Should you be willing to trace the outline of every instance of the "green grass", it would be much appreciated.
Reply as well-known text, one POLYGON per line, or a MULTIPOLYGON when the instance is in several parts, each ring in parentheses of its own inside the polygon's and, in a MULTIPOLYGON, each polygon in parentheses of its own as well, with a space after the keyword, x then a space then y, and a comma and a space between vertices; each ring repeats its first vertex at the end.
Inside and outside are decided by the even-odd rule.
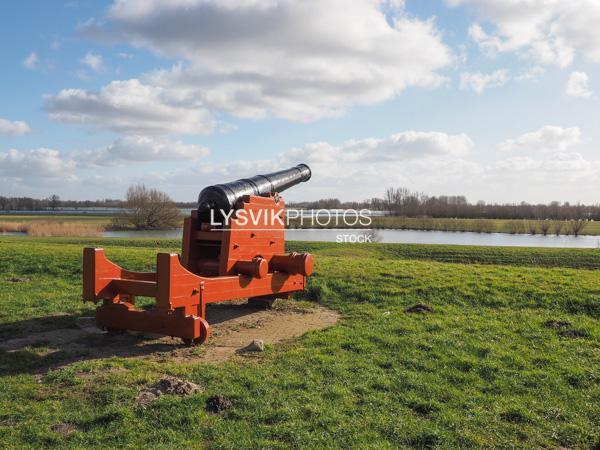
MULTIPOLYGON (((307 292, 300 297, 341 311, 342 321, 330 329, 309 333, 295 342, 270 348, 253 362, 208 366, 192 361, 186 363, 116 357, 97 361, 83 360, 40 376, 37 371, 61 360, 60 352, 41 359, 42 348, 0 353, 0 447, 194 447, 229 448, 416 447, 589 448, 599 445, 600 401, 600 250, 526 249, 381 244, 345 245, 293 242, 290 249, 315 253, 317 265, 307 292), (164 397, 147 409, 134 407, 133 399, 141 387, 165 374, 179 376, 203 385, 206 391, 184 398, 164 397), (205 412, 205 400, 216 393, 232 398, 235 405, 221 416, 205 412), (432 314, 406 314, 405 308, 422 302, 435 308, 432 314), (50 429, 57 423, 71 423, 80 430, 65 437, 50 429), (550 319, 571 322, 567 329, 555 329, 545 325, 550 319)), ((23 336, 25 326, 39 330, 73 327, 76 316, 91 314, 90 306, 80 302, 81 246, 92 243, 105 246, 109 257, 131 269, 153 269, 156 251, 177 250, 179 241, 0 238, 0 339, 23 336), (11 276, 30 278, 26 283, 5 282, 11 276)))

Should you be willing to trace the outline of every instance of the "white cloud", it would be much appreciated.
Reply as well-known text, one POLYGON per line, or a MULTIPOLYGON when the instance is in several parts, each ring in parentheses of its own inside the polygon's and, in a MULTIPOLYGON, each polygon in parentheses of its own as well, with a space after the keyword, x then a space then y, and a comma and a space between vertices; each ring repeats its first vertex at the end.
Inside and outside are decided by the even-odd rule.
POLYGON ((114 81, 97 92, 91 92, 78 89, 65 89, 54 95, 45 96, 45 107, 51 120, 61 122, 78 124, 109 129, 120 133, 145 135, 152 134, 200 134, 212 131, 214 124, 210 116, 199 102, 176 98, 163 88, 142 84, 137 78, 125 81, 114 81))
POLYGON ((485 89, 493 87, 499 87, 505 84, 508 80, 508 74, 507 70, 501 69, 489 74, 486 74, 479 72, 474 73, 466 72, 461 73, 460 78, 460 84, 459 86, 461 90, 472 90, 478 94, 481 94, 485 89))
POLYGON ((583 72, 572 72, 568 80, 566 90, 566 94, 573 97, 584 98, 588 98, 592 95, 592 91, 589 88, 588 81, 589 83, 588 75, 583 72))
POLYGON ((27 183, 38 184, 42 184, 54 181, 68 181, 76 178, 74 174, 75 163, 67 159, 56 150, 44 148, 30 150, 22 150, 12 149, 0 154, 0 174, 2 177, 27 180, 27 183))
POLYGON ((330 197, 340 197, 347 200, 360 199, 382 194, 386 187, 392 185, 422 186, 426 183, 438 184, 454 180, 458 182, 478 170, 478 165, 464 159, 474 144, 466 134, 450 134, 438 132, 403 131, 384 138, 373 137, 349 140, 338 145, 326 142, 318 142, 287 150, 267 160, 240 160, 224 164, 201 163, 197 166, 165 173, 153 173, 152 177, 157 179, 167 190, 180 199, 184 196, 183 192, 196 189, 199 175, 205 184, 219 183, 253 175, 278 170, 303 162, 309 164, 314 173, 310 182, 297 189, 290 189, 285 195, 286 199, 310 199, 330 197))
POLYGON ((24 67, 31 70, 36 68, 38 64, 39 60, 38 56, 37 56, 36 52, 31 52, 23 61, 23 63, 22 63, 24 67))
POLYGON ((105 149, 96 151, 81 151, 72 153, 72 158, 80 165, 84 167, 91 166, 110 166, 123 165, 124 162, 140 162, 174 160, 193 160, 202 158, 208 155, 209 149, 198 145, 186 144, 180 141, 168 141, 164 139, 145 136, 132 135, 119 138, 105 149))
POLYGON ((92 70, 96 72, 100 72, 104 70, 104 64, 102 56, 91 52, 87 52, 85 56, 80 60, 81 64, 86 66, 92 70))
POLYGON ((586 192, 582 193, 580 187, 583 183, 592 190, 600 189, 600 160, 588 160, 580 153, 571 151, 571 147, 581 141, 580 129, 549 126, 508 141, 511 149, 529 152, 522 155, 506 157, 500 154, 498 160, 482 163, 471 157, 474 144, 465 134, 448 135, 444 133, 405 131, 386 138, 370 138, 350 140, 338 145, 326 142, 311 143, 299 148, 287 150, 268 160, 241 160, 225 164, 203 163, 197 166, 171 172, 152 174, 164 188, 178 198, 186 198, 197 189, 197 179, 200 174, 207 184, 218 183, 284 168, 303 162, 309 163, 313 172, 310 182, 296 189, 291 189, 283 195, 289 200, 299 200, 337 197, 343 200, 359 200, 382 195, 388 186, 404 186, 434 195, 466 194, 471 200, 483 199, 490 201, 550 201, 555 199, 592 202, 597 200, 586 192))
POLYGON ((527 69, 515 76, 515 80, 520 81, 535 81, 545 73, 545 69, 538 65, 536 65, 527 69))
POLYGON ((18 192, 22 195, 48 195, 47 186, 62 196, 71 198, 120 197, 130 183, 152 181, 152 186, 165 191, 178 200, 193 200, 203 186, 281 169, 303 162, 309 163, 313 172, 310 182, 284 193, 287 201, 336 197, 346 200, 358 200, 382 195, 388 186, 404 186, 433 195, 465 194, 471 200, 484 199, 488 201, 543 201, 560 200, 596 202, 595 194, 600 188, 600 160, 591 160, 572 148, 581 142, 581 132, 576 128, 544 127, 508 141, 512 149, 522 151, 516 155, 497 153, 498 159, 486 163, 478 161, 474 151, 475 145, 467 135, 436 132, 404 131, 384 138, 374 137, 354 139, 338 144, 326 142, 313 143, 284 151, 266 160, 238 160, 227 163, 212 163, 205 160, 192 161, 196 156, 205 153, 202 148, 178 142, 168 143, 159 138, 150 139, 134 136, 121 139, 104 149, 91 152, 60 153, 54 150, 42 149, 26 151, 12 150, 0 154, 0 187, 6 192, 18 192), (176 169, 132 174, 127 163, 168 158, 167 148, 174 148, 177 156, 187 161, 176 169), (111 166, 110 170, 95 170, 97 166, 111 166))
POLYGON ((183 101, 200 103, 205 106, 241 117, 259 118, 271 115, 293 120, 306 121, 343 114, 346 109, 354 105, 380 102, 392 98, 409 86, 438 86, 444 79, 437 71, 449 65, 453 57, 432 20, 423 21, 404 13, 402 1, 383 2, 372 0, 312 0, 300 2, 289 0, 218 1, 214 0, 181 0, 167 2, 131 0, 115 2, 109 10, 106 28, 89 21, 82 29, 83 33, 100 39, 125 41, 134 46, 148 48, 160 55, 184 61, 169 70, 155 71, 143 79, 147 84, 167 90, 183 101), (393 8, 394 14, 388 21, 383 7, 393 8))
POLYGON ((23 121, 11 121, 6 119, 0 118, 0 135, 11 136, 16 136, 26 134, 32 131, 27 123, 23 121))
MULTIPOLYGON (((27 150, 12 149, 0 153, 0 187, 10 188, 22 193, 30 191, 29 187, 60 186, 64 183, 69 183, 69 189, 75 189, 73 182, 95 176, 105 179, 114 175, 101 174, 83 175, 81 171, 103 167, 121 168, 126 169, 129 163, 143 163, 155 161, 172 161, 179 160, 196 161, 206 156, 210 151, 206 148, 198 145, 188 144, 178 141, 168 141, 162 138, 139 136, 126 136, 118 139, 106 148, 99 150, 60 152, 53 149, 43 148, 27 150)), ((117 194, 110 185, 105 185, 102 196, 117 194)), ((128 183, 122 179, 119 185, 119 189, 128 183)))
POLYGON ((553 126, 547 125, 535 131, 526 133, 516 138, 506 140, 498 146, 503 151, 539 152, 556 154, 564 152, 569 148, 581 142, 581 130, 577 127, 571 127, 565 128, 558 126, 553 126))
POLYGON ((432 157, 461 156, 467 155, 473 144, 470 138, 465 134, 451 135, 440 132, 407 131, 394 134, 387 138, 369 138, 357 140, 349 140, 339 146, 335 146, 322 142, 309 144, 301 148, 291 149, 283 154, 283 158, 289 162, 300 160, 318 164, 334 164, 338 162, 377 163, 385 163, 389 161, 405 161, 432 157))
POLYGON ((492 24, 491 31, 487 31, 478 23, 472 25, 469 31, 471 38, 487 53, 504 52, 517 52, 531 57, 543 64, 553 64, 563 67, 569 66, 578 51, 590 60, 596 62, 600 61, 600 35, 597 31, 597 27, 600 22, 600 2, 594 0, 445 0, 451 6, 467 5, 478 11, 481 21, 492 24))

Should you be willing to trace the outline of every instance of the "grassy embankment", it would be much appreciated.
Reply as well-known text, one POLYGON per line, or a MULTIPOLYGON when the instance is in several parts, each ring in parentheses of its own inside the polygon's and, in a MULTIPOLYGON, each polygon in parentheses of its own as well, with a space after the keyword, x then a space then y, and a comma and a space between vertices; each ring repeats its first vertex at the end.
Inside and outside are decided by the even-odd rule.
MULTIPOLYGON (((426 230, 449 231, 467 231, 485 233, 490 233, 494 232, 556 235, 559 224, 558 234, 563 235, 573 235, 572 222, 564 221, 482 219, 448 219, 389 217, 373 217, 372 228, 426 230)), ((0 215, 0 231, 22 231, 34 236, 99 236, 102 231, 109 228, 112 216, 52 215, 0 215)), ((586 222, 579 234, 584 235, 600 235, 600 221, 586 222)), ((291 220, 291 228, 322 228, 323 226, 309 219, 305 219, 301 224, 299 220, 291 220)), ((337 228, 346 228, 340 217, 340 224, 337 228)), ((334 220, 327 227, 334 227, 334 220)))
MULTIPOLYGON (((371 227, 377 229, 395 229, 441 231, 464 231, 484 233, 534 234, 557 235, 571 235, 575 234, 588 235, 600 235, 600 221, 584 222, 582 228, 576 232, 573 228, 575 224, 570 221, 517 220, 509 219, 465 219, 443 218, 425 218, 385 216, 381 217, 373 217, 371 227)), ((336 226, 333 218, 329 225, 321 225, 315 220, 306 217, 303 221, 297 220, 291 221, 291 228, 326 228, 337 227, 342 228, 345 226, 336 226)), ((354 222, 354 216, 349 216, 350 223, 354 222)), ((323 217, 320 222, 324 224, 328 221, 323 217)), ((343 223, 341 216, 338 223, 343 223)), ((359 223, 358 227, 362 227, 359 223)))
MULTIPOLYGON (((330 329, 310 333, 295 342, 272 348, 248 362, 206 366, 196 361, 144 360, 119 357, 93 361, 94 355, 81 355, 82 361, 42 373, 61 362, 64 355, 39 346, 0 354, 0 447, 42 446, 109 447, 121 446, 242 448, 247 447, 462 447, 548 447, 589 448, 599 444, 600 398, 600 324, 600 250, 498 248, 406 245, 342 245, 293 242, 289 249, 315 253, 316 269, 304 298, 341 311, 342 321, 330 329), (147 408, 136 407, 133 400, 140 388, 166 374, 182 377, 203 385, 206 391, 183 398, 166 396, 147 408), (218 393, 233 399, 233 408, 218 416, 204 411, 207 398, 218 393), (415 314, 404 310, 418 302, 433 306, 433 313, 415 314), (74 432, 60 434, 58 424, 67 424, 74 432)), ((28 330, 49 330, 75 326, 76 316, 91 314, 91 307, 80 302, 81 247, 94 242, 105 247, 110 258, 132 269, 152 269, 157 250, 177 250, 179 241, 0 238, 0 340, 28 335, 28 330), (31 280, 10 283, 11 277, 31 280)))

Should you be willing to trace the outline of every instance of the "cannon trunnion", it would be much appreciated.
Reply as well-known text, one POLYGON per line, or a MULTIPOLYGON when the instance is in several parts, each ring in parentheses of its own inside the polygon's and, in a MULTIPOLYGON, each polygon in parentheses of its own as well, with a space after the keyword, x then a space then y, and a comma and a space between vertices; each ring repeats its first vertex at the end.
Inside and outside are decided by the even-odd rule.
POLYGON ((109 330, 132 330, 152 332, 182 338, 185 342, 202 343, 210 336, 210 326, 206 320, 206 304, 246 298, 253 303, 288 297, 294 292, 305 289, 306 279, 313 272, 313 258, 311 254, 285 253, 284 224, 284 202, 276 193, 310 178, 310 169, 303 164, 288 170, 217 186, 229 186, 230 192, 226 202, 213 192, 220 191, 213 186, 209 188, 210 195, 200 195, 199 209, 193 211, 184 221, 181 256, 171 253, 158 253, 157 258, 157 271, 152 273, 130 272, 108 260, 102 248, 85 248, 83 258, 83 300, 103 303, 97 308, 96 319, 98 327, 109 330), (231 211, 227 223, 210 223, 207 212, 217 208, 231 211), (156 297, 156 306, 148 310, 136 309, 135 296, 156 297), (240 182, 257 185, 258 189, 246 194, 248 186, 235 191, 231 185, 240 186, 240 182), (258 224, 248 217, 276 218, 258 224), (269 179, 270 187, 265 181, 261 186, 256 180, 260 178, 269 179))

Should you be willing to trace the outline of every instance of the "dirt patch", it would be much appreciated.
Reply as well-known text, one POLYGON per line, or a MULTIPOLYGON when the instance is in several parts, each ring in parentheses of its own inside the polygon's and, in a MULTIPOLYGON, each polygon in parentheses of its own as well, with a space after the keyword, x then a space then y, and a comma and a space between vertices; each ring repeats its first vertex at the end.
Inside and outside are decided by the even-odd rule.
POLYGON ((557 331, 558 336, 565 338, 584 338, 589 337, 589 333, 587 331, 580 329, 571 329, 572 323, 570 322, 551 319, 545 322, 544 325, 557 331))
POLYGON ((589 337, 589 335, 585 330, 573 329, 565 329, 567 330, 562 330, 558 332, 559 337, 570 338, 584 338, 589 337))
POLYGON ((168 376, 161 379, 155 383, 141 390, 137 395, 135 401, 138 404, 146 406, 153 402, 165 394, 170 395, 186 396, 203 390, 200 386, 194 383, 177 378, 168 376))
MULTIPOLYGON (((293 339, 311 330, 317 330, 326 328, 334 324, 339 320, 340 316, 337 312, 318 306, 310 308, 300 308, 292 302, 286 302, 275 306, 274 309, 266 311, 253 309, 244 304, 232 305, 222 304, 218 305, 207 315, 212 327, 213 333, 202 356, 203 361, 211 363, 218 363, 231 358, 237 354, 245 358, 259 357, 260 352, 237 352, 255 340, 261 340, 266 344, 275 344, 293 339)), ((185 353, 180 356, 185 357, 185 353)))
POLYGON ((67 346, 73 350, 73 347, 78 345, 74 342, 87 334, 83 331, 78 329, 58 329, 51 331, 32 333, 22 338, 17 338, 4 341, 0 341, 0 349, 9 352, 13 352, 28 347, 37 347, 41 345, 57 349, 67 346))
POLYGON ((161 361, 168 361, 217 363, 233 358, 261 358, 262 352, 236 352, 255 340, 262 340, 265 345, 272 345, 293 339, 313 330, 323 329, 336 323, 340 317, 339 313, 317 305, 299 304, 293 301, 280 301, 270 310, 262 310, 248 306, 245 301, 207 305, 207 320, 211 324, 212 334, 206 344, 191 347, 184 345, 180 339, 141 333, 127 333, 116 335, 105 333, 92 326, 90 318, 83 318, 77 321, 78 328, 60 328, 49 331, 31 332, 24 337, 0 341, 0 350, 4 350, 9 358, 0 367, 0 373, 11 373, 17 369, 10 362, 10 353, 14 354, 15 362, 22 361, 24 351, 31 362, 31 373, 45 373, 48 369, 64 366, 76 361, 116 357, 143 358, 161 361), (34 348, 42 344, 44 349, 44 354, 32 352, 34 348))
POLYGON ((51 431, 61 435, 61 436, 65 437, 73 433, 74 432, 79 430, 75 425, 68 423, 60 423, 49 426, 51 431))
POLYGON ((571 325, 571 323, 567 321, 563 321, 551 319, 547 321, 543 324, 547 327, 557 329, 569 328, 571 325))
POLYGON ((405 308, 405 312, 410 313, 433 313, 434 311, 433 307, 430 306, 425 304, 420 304, 420 303, 412 306, 406 309, 405 308))
POLYGON ((21 283, 28 282, 32 281, 28 278, 20 277, 10 277, 12 278, 7 278, 6 281, 16 283, 21 283))
POLYGON ((17 426, 19 422, 15 419, 9 418, 8 419, 4 419, 0 420, 0 427, 12 427, 17 426))
POLYGON ((210 397, 207 401, 206 407, 207 411, 214 413, 219 414, 229 409, 233 406, 233 402, 228 398, 220 395, 215 395, 217 396, 210 397))

